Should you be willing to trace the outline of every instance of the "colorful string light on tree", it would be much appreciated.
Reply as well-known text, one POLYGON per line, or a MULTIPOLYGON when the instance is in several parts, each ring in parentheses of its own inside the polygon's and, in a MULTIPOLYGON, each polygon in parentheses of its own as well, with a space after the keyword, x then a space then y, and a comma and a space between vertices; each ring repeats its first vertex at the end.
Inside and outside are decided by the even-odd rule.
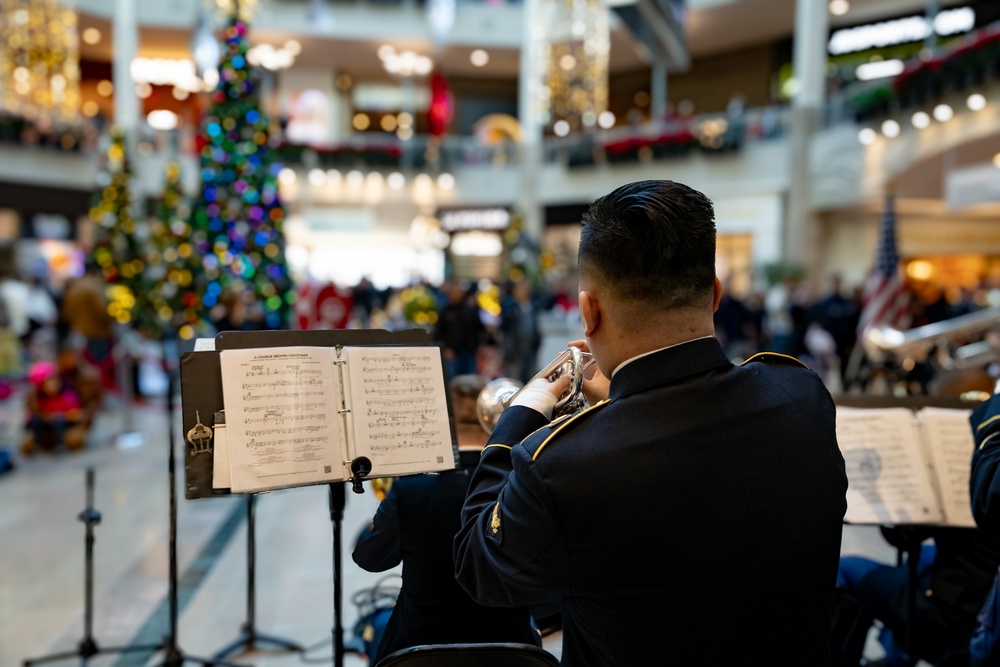
POLYGON ((224 291, 252 297, 263 311, 264 324, 269 328, 282 328, 286 326, 291 305, 295 299, 285 261, 283 229, 285 213, 279 197, 277 176, 283 166, 273 161, 270 154, 268 120, 260 110, 258 73, 247 62, 248 45, 246 24, 233 15, 225 32, 219 84, 211 96, 212 107, 204 119, 197 146, 200 152, 202 191, 192 218, 192 241, 196 255, 202 258, 203 272, 196 284, 204 314, 215 307, 224 291))
POLYGON ((141 290, 141 281, 145 266, 139 227, 135 218, 130 188, 132 173, 126 155, 124 134, 115 128, 111 135, 111 141, 103 159, 104 164, 97 181, 101 188, 89 213, 90 218, 95 224, 95 242, 88 260, 100 269, 108 286, 108 313, 120 324, 128 324, 133 320, 137 304, 135 295, 141 290))

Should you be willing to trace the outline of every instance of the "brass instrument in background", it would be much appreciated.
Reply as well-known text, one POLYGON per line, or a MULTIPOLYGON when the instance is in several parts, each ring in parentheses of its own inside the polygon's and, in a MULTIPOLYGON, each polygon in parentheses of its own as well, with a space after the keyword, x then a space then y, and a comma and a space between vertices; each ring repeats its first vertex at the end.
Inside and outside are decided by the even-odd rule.
MULTIPOLYGON (((583 408, 585 401, 582 390, 585 370, 594 362, 592 355, 570 346, 534 376, 531 381, 545 376, 551 381, 564 375, 571 376, 571 384, 569 390, 557 401, 553 413, 553 420, 577 412, 583 408)), ((524 386, 520 381, 508 378, 499 378, 488 383, 478 395, 476 405, 477 417, 484 430, 488 433, 492 432, 502 412, 508 407, 524 386)))
MULTIPOLYGON (((991 308, 915 328, 905 332, 886 326, 869 328, 864 334, 861 342, 869 359, 879 365, 890 359, 899 361, 907 371, 913 367, 914 362, 926 358, 933 350, 935 363, 948 374, 956 375, 962 372, 983 375, 977 385, 984 389, 983 382, 989 382, 984 370, 974 371, 1000 360, 1000 353, 985 340, 969 343, 969 339, 980 338, 992 330, 1000 331, 1000 308, 991 308)), ((994 393, 1000 393, 1000 380, 993 378, 995 382, 994 393)))
POLYGON ((972 337, 980 336, 993 329, 1000 329, 1000 308, 991 308, 978 311, 965 315, 915 328, 905 332, 886 326, 870 328, 865 332, 862 343, 869 358, 879 364, 888 358, 903 360, 922 357, 936 347, 939 355, 936 359, 945 368, 959 368, 986 365, 998 357, 985 341, 969 344, 953 349, 953 344, 972 337))
POLYGON ((394 477, 382 477, 378 478, 371 478, 371 489, 380 502, 385 499, 389 492, 395 479, 394 477))

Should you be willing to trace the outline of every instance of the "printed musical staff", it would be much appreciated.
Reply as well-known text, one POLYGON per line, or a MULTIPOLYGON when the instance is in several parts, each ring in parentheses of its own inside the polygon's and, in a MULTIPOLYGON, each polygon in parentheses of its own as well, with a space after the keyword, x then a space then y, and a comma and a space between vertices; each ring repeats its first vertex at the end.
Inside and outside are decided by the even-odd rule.
POLYGON ((224 397, 227 414, 233 491, 271 488, 280 480, 280 486, 314 483, 332 479, 330 471, 342 472, 341 419, 336 412, 340 405, 338 381, 334 373, 335 350, 331 348, 291 347, 226 351, 221 354, 224 397))
POLYGON ((411 464, 415 470, 442 469, 441 461, 453 462, 452 445, 439 351, 425 348, 348 348, 348 365, 352 379, 351 396, 357 451, 372 458, 373 466, 398 471, 411 464))

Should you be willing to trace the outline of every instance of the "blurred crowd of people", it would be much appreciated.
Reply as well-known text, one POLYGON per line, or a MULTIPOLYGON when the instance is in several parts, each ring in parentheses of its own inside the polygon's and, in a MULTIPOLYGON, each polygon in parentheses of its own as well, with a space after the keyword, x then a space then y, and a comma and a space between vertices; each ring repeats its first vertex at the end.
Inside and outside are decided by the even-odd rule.
MULTIPOLYGON (((120 390, 123 380, 114 360, 130 359, 128 396, 140 398, 166 388, 156 377, 161 363, 159 342, 145 340, 134 328, 116 326, 107 309, 106 289, 99 272, 90 271, 61 285, 49 284, 42 275, 21 277, 8 273, 0 277, 0 399, 20 387, 24 389, 28 416, 21 425, 23 451, 80 447, 100 405, 102 392, 120 390)), ((579 327, 574 294, 561 283, 543 289, 526 280, 506 282, 446 280, 443 284, 417 283, 404 288, 378 288, 365 278, 352 288, 313 284, 301 285, 291 328, 425 328, 444 352, 448 378, 478 374, 484 381, 505 376, 527 382, 547 360, 538 358, 544 336, 544 321, 559 322, 572 337, 579 327)), ((867 390, 872 377, 859 361, 857 330, 862 308, 862 286, 848 286, 836 275, 823 293, 817 295, 805 282, 789 274, 769 288, 736 295, 727 286, 715 317, 716 335, 736 363, 766 349, 800 358, 821 375, 833 391, 867 390)), ((912 293, 906 327, 946 320, 985 307, 1000 306, 1000 282, 994 280, 975 288, 946 290, 930 285, 912 293)), ((263 311, 252 300, 233 293, 223 293, 202 336, 225 330, 263 329, 263 311)), ((921 392, 935 372, 926 363, 909 370, 916 394, 921 392)))

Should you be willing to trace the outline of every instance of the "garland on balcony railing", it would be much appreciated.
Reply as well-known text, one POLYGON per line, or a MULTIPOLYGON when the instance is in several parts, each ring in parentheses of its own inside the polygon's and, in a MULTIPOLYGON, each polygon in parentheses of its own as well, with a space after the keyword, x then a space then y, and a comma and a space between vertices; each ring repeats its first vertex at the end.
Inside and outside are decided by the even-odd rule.
POLYGON ((1000 74, 1000 25, 996 24, 979 31, 953 48, 926 60, 915 60, 908 63, 904 71, 889 82, 858 94, 851 99, 851 105, 857 120, 861 122, 888 115, 895 111, 909 109, 926 105, 949 93, 958 93, 997 79, 1000 74))

